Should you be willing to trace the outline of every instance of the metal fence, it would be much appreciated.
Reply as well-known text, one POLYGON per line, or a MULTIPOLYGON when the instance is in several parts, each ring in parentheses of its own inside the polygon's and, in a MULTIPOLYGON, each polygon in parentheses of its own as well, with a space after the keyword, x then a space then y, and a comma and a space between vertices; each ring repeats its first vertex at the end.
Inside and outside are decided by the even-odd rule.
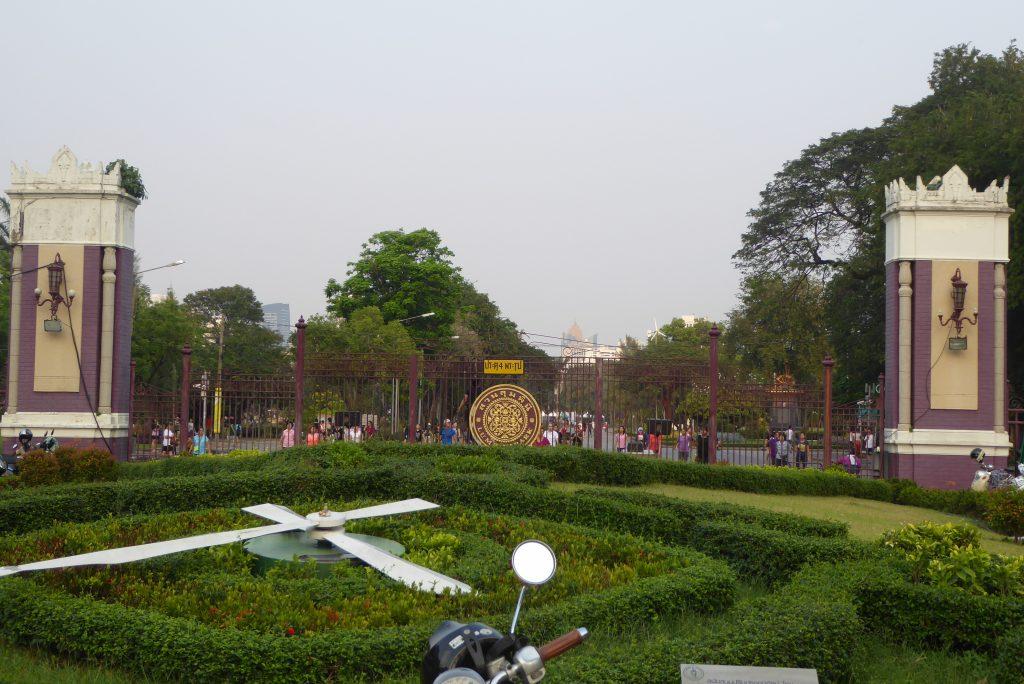
POLYGON ((538 400, 544 423, 556 425, 565 441, 608 451, 619 450, 672 459, 683 457, 715 463, 823 468, 854 455, 852 470, 874 477, 884 473, 884 459, 880 453, 881 398, 871 404, 833 405, 830 395, 831 360, 823 361, 822 383, 803 387, 785 376, 764 384, 744 382, 717 367, 717 337, 713 335, 708 360, 568 357, 522 357, 522 373, 503 375, 484 372, 484 359, 430 354, 413 356, 304 353, 304 328, 298 327, 294 368, 290 372, 271 375, 248 375, 190 367, 190 353, 185 349, 181 390, 176 392, 140 385, 134 387, 132 413, 134 456, 142 459, 163 452, 163 431, 169 428, 176 434, 172 450, 187 450, 192 433, 203 427, 211 450, 218 453, 237 449, 267 451, 278 448, 286 425, 296 422, 296 442, 303 442, 312 426, 334 435, 339 428, 358 425, 384 438, 431 441, 445 420, 453 420, 462 441, 471 441, 468 426, 470 409, 475 398, 491 385, 510 382, 526 388, 538 400), (769 438, 774 433, 793 436, 771 456, 769 438), (701 434, 717 434, 717 439, 701 439, 701 434), (689 454, 679 451, 689 441, 689 454))

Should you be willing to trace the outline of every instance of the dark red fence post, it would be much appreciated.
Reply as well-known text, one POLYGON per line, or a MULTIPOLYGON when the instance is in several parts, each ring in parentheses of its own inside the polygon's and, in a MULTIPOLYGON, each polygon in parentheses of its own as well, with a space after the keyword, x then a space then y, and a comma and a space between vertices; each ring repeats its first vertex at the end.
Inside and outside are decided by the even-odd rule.
POLYGON ((824 413, 823 422, 824 424, 823 435, 824 442, 823 447, 823 469, 831 466, 832 432, 832 369, 834 362, 830 356, 827 355, 823 360, 824 374, 824 413))
POLYGON ((600 451, 603 447, 603 394, 602 359, 598 357, 595 361, 595 390, 594 413, 594 419, 593 423, 594 435, 593 448, 600 451))
POLYGON ((709 425, 708 462, 714 465, 717 461, 717 448, 718 444, 717 431, 718 387, 719 372, 718 363, 718 338, 721 333, 714 322, 709 332, 710 343, 709 394, 709 425))
POLYGON ((128 408, 128 424, 130 433, 129 438, 129 450, 127 456, 130 460, 134 452, 137 439, 134 428, 135 427, 133 414, 135 390, 136 366, 136 362, 133 358, 130 362, 129 387, 128 408))
POLYGON ((419 356, 414 354, 409 357, 408 385, 409 383, 409 407, 408 442, 413 444, 416 440, 416 435, 418 391, 419 367, 418 368, 419 356))
POLYGON ((191 365, 191 357, 192 351, 190 346, 187 342, 182 349, 182 376, 179 423, 179 438, 178 453, 182 453, 188 450, 188 441, 190 437, 188 431, 189 402, 191 385, 190 379, 191 365))
POLYGON ((295 386, 295 418, 294 423, 295 445, 305 444, 305 433, 302 426, 304 387, 304 363, 305 331, 307 324, 301 315, 296 324, 295 370, 294 374, 295 386))
POLYGON ((888 477, 888 469, 885 459, 884 445, 885 427, 885 373, 879 374, 878 413, 878 419, 876 423, 875 446, 877 454, 879 474, 883 478, 888 477))

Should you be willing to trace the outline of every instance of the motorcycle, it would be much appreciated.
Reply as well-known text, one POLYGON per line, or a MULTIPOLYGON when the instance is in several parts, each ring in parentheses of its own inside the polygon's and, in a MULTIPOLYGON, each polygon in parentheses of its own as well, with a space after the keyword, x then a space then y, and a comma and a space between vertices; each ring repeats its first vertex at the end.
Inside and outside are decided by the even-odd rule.
POLYGON ((13 452, 10 456, 0 453, 0 476, 9 475, 13 476, 19 473, 21 459, 30 451, 39 450, 49 453, 55 452, 59 445, 58 440, 53 436, 54 430, 44 434, 43 439, 36 443, 34 448, 31 444, 33 436, 32 432, 26 428, 19 433, 18 439, 13 448, 13 452))
POLYGON ((1024 491, 1024 463, 1019 463, 1016 468, 1016 474, 1011 469, 997 470, 992 466, 984 463, 985 453, 983 449, 975 448, 969 456, 980 466, 975 473, 970 488, 974 491, 983 492, 1002 489, 1006 489, 1018 491, 1024 491))
POLYGON ((516 633, 516 628, 527 589, 540 587, 554 576, 557 564, 554 551, 542 541, 529 540, 518 544, 512 555, 512 568, 522 585, 513 616, 510 632, 506 635, 487 625, 477 622, 465 624, 450 620, 442 623, 431 636, 421 669, 421 684, 506 684, 517 682, 536 684, 546 675, 546 666, 550 661, 581 644, 589 634, 585 628, 577 628, 539 647, 532 646, 526 638, 516 633))

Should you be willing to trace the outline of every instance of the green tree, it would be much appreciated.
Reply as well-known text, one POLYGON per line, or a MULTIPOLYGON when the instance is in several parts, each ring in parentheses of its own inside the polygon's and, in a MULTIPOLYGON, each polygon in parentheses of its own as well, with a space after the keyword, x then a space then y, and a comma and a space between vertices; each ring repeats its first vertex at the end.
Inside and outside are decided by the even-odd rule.
POLYGON ((203 332, 195 346, 193 358, 197 367, 211 370, 217 367, 217 355, 220 342, 220 330, 223 325, 223 368, 227 371, 247 373, 268 373, 280 370, 284 363, 284 346, 277 334, 263 327, 262 307, 251 288, 237 285, 200 290, 184 297, 183 304, 192 314, 203 332))
MULTIPOLYGON (((987 55, 968 45, 955 45, 936 54, 928 81, 932 93, 911 106, 897 106, 881 126, 838 133, 804 150, 798 159, 788 162, 763 192, 734 260, 749 275, 780 274, 789 279, 814 273, 826 283, 824 322, 837 359, 836 390, 853 398, 865 382, 874 382, 882 368, 884 336, 883 278, 884 228, 881 218, 885 184, 895 178, 940 175, 957 163, 979 186, 1004 176, 1024 177, 1024 55, 1014 42, 1000 55, 987 55)), ((1024 216, 1018 211, 1010 218, 1011 258, 1008 274, 1008 334, 1010 374, 1017 386, 1024 385, 1024 266, 1024 216)), ((1019 205, 1020 189, 1011 185, 1009 203, 1019 205)))
POLYGON ((465 355, 475 355, 521 357, 546 356, 545 352, 523 341, 520 331, 514 322, 502 316, 499 308, 488 295, 479 291, 470 283, 463 281, 459 298, 460 306, 457 312, 454 333, 460 337, 454 346, 458 353, 465 355))
POLYGON ((132 359, 136 361, 136 381, 168 390, 177 388, 181 370, 181 349, 187 343, 194 346, 200 338, 200 327, 196 319, 186 307, 176 299, 173 292, 168 292, 167 299, 152 304, 148 298, 140 300, 134 310, 132 344, 132 359))
POLYGON ((791 373, 798 382, 816 382, 821 374, 821 361, 828 349, 827 333, 822 324, 824 309, 824 289, 818 279, 810 277, 788 277, 771 273, 747 276, 742 282, 739 305, 729 314, 728 332, 723 338, 723 346, 728 356, 739 359, 741 367, 752 379, 771 382, 773 374, 791 373))
POLYGON ((404 326, 396 321, 385 322, 382 313, 375 307, 367 307, 353 312, 350 318, 346 320, 317 315, 310 318, 307 322, 305 341, 307 354, 353 353, 364 354, 410 355, 416 352, 415 343, 404 326))
POLYGON ((455 319, 463 283, 459 268, 455 265, 453 253, 443 245, 437 232, 424 228, 407 233, 403 229, 377 232, 363 245, 359 259, 348 264, 347 278, 341 284, 332 278, 325 288, 328 312, 338 317, 348 317, 356 310, 375 306, 387 321, 407 319, 433 312, 431 316, 408 321, 417 340, 443 341, 451 338, 451 327, 455 319))

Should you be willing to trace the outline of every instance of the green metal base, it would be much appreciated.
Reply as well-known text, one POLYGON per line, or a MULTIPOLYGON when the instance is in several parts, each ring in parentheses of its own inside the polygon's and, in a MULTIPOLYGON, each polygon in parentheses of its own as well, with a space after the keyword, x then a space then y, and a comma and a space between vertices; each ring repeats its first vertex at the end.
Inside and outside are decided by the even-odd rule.
MULTIPOLYGON (((244 548, 257 557, 256 569, 262 574, 279 563, 316 561, 318 574, 328 577, 334 564, 345 562, 364 565, 359 559, 333 546, 321 545, 309 538, 306 533, 298 531, 270 535, 249 540, 244 543, 244 548)), ((352 533, 345 533, 350 536, 372 545, 396 556, 403 556, 406 548, 395 541, 379 537, 352 533)))

